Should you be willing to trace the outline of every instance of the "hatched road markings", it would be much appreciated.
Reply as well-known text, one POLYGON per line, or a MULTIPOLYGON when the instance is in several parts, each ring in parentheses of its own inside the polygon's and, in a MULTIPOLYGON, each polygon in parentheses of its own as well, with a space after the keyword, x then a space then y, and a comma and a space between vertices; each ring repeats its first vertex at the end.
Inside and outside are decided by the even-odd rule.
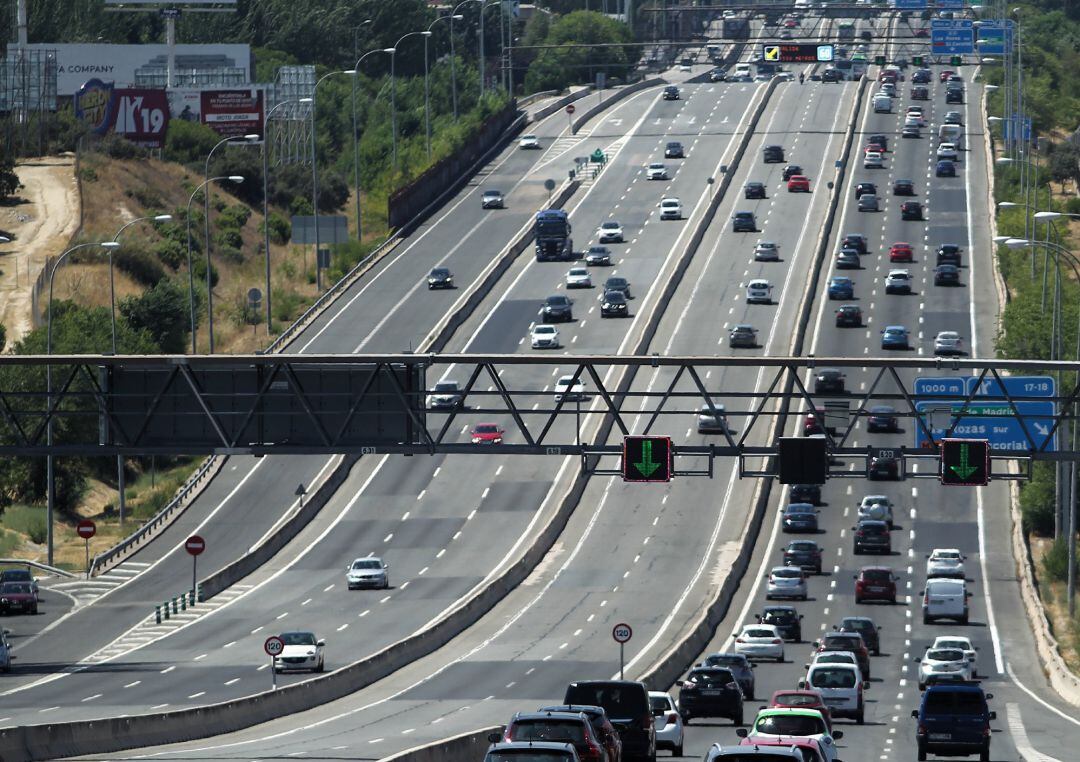
POLYGON ((62 592, 73 598, 78 606, 86 605, 119 586, 129 581, 149 567, 149 563, 130 561, 124 561, 116 566, 106 573, 90 579, 79 579, 60 582, 50 585, 47 589, 62 592))

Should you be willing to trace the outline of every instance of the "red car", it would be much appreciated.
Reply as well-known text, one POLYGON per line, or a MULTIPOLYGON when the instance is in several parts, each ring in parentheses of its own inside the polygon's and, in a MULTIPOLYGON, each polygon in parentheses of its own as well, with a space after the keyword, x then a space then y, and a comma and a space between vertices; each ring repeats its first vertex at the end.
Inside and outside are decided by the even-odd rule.
POLYGON ((930 35, 929 30, 924 28, 920 28, 914 31, 914 37, 919 38, 928 38, 930 35))
POLYGON ((787 189, 790 192, 810 192, 810 182, 808 177, 801 175, 794 175, 788 180, 787 189))
POLYGON ((837 651, 849 651, 855 654, 859 668, 866 680, 870 679, 871 672, 869 652, 860 634, 856 632, 828 632, 818 641, 814 641, 814 653, 821 653, 837 651))
POLYGON ((896 242, 890 247, 889 258, 890 262, 913 262, 913 250, 911 244, 904 242, 896 242))
POLYGON ((37 597, 33 591, 30 584, 17 582, 9 582, 0 585, 0 615, 9 615, 15 613, 38 614, 38 602, 37 597))
POLYGON ((516 713, 505 728, 504 741, 556 741, 570 744, 574 746, 582 762, 600 762, 608 757, 607 753, 591 722, 587 716, 581 713, 545 712, 516 713))
POLYGON ((897 577, 890 568, 879 566, 867 566, 861 568, 859 572, 855 577, 855 602, 859 604, 868 601, 882 601, 892 604, 896 603, 897 588, 896 587, 897 577))
POLYGON ((956 73, 951 70, 944 70, 939 73, 939 82, 947 82, 949 77, 954 75, 956 73))
POLYGON ((823 434, 824 430, 817 416, 813 411, 805 415, 803 430, 804 436, 809 436, 817 434, 823 434))
POLYGON ((832 727, 830 711, 826 705, 822 696, 817 690, 809 689, 787 689, 778 690, 773 693, 767 708, 785 708, 814 709, 820 712, 831 731, 832 727))
POLYGON ((471 430, 471 440, 473 444, 487 443, 494 444, 499 444, 502 442, 504 431, 501 427, 493 423, 479 423, 471 430))
POLYGON ((788 18, 790 19, 785 20, 783 26, 786 28, 790 29, 798 27, 798 23, 796 20, 788 18))
POLYGON ((879 82, 888 82, 896 84, 898 80, 898 73, 894 70, 883 70, 879 76, 879 82))

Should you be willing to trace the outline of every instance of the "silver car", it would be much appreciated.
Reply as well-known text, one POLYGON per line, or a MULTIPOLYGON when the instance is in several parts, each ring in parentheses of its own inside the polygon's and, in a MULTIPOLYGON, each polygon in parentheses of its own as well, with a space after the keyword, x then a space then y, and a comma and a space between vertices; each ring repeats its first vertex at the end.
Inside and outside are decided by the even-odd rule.
POLYGON ((864 193, 859 196, 857 203, 858 211, 862 212, 867 211, 880 211, 880 206, 878 197, 874 194, 864 193))
POLYGON ((806 600, 808 596, 807 574, 797 567, 780 566, 772 569, 768 575, 766 599, 785 598, 794 598, 806 600))
POLYGON ((756 348, 757 344, 756 334, 757 330, 753 326, 746 324, 738 324, 733 327, 729 333, 729 347, 734 348, 738 347, 745 348, 756 348))
POLYGON ((346 578, 348 589, 373 588, 389 589, 389 582, 388 565, 378 557, 370 556, 368 557, 355 559, 346 570, 347 574, 346 578))
POLYGON ((711 409, 708 404, 703 404, 700 409, 697 419, 697 429, 698 433, 724 433, 728 429, 725 413, 725 409, 724 405, 714 403, 711 409))
POLYGON ((754 261, 779 261, 779 246, 776 242, 763 241, 759 241, 755 247, 754 252, 754 261))
POLYGON ((494 208, 505 209, 504 198, 502 192, 498 190, 490 189, 484 191, 482 197, 482 209, 494 208))

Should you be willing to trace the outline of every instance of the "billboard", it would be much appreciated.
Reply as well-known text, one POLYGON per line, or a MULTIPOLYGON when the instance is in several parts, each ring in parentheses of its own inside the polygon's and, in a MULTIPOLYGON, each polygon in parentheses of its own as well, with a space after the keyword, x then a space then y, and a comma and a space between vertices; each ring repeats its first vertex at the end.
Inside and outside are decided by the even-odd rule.
POLYGON ((173 118, 206 124, 224 137, 252 134, 261 134, 265 109, 265 91, 261 88, 227 89, 176 89, 168 91, 168 104, 173 118))
POLYGON ((98 79, 92 79, 84 84, 74 96, 75 116, 85 122, 93 133, 103 135, 111 132, 120 135, 141 146, 155 148, 163 147, 169 119, 169 105, 163 89, 117 88, 98 79))
MULTIPOLYGON (((128 45, 116 44, 60 44, 51 43, 26 46, 32 50, 38 49, 55 53, 57 64, 57 95, 72 97, 89 79, 97 79, 118 87, 129 87, 137 85, 137 75, 160 71, 167 67, 169 47, 164 44, 128 45)), ((178 44, 174 46, 175 63, 178 70, 236 69, 245 72, 247 83, 252 79, 250 46, 243 44, 178 44)))

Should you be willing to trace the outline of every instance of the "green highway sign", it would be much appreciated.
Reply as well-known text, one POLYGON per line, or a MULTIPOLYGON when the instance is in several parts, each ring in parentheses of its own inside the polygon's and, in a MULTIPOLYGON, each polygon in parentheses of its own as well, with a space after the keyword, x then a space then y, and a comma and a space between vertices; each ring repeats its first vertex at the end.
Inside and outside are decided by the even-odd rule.
POLYGON ((988 484, 990 467, 990 448, 988 440, 977 440, 948 438, 941 441, 940 448, 940 480, 943 485, 958 486, 982 486, 988 484))
POLYGON ((924 56, 913 56, 912 61, 913 66, 920 67, 924 65, 924 56))
POLYGON ((671 481, 673 451, 671 438, 667 436, 625 436, 623 447, 622 472, 625 481, 636 482, 667 482, 671 481))

